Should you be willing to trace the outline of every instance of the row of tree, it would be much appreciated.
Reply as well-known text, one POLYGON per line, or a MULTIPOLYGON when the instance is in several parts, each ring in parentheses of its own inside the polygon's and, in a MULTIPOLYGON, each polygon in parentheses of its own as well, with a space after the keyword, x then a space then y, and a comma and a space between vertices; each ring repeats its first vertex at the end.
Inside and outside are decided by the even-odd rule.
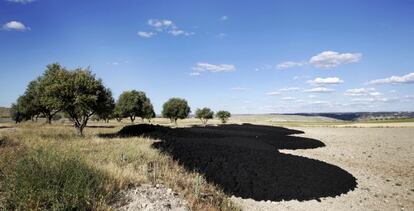
MULTIPOLYGON (((203 124, 207 124, 207 122, 209 119, 213 119, 214 115, 214 111, 213 111, 209 108, 205 107, 201 109, 197 109, 195 113, 196 118, 199 118, 203 124)), ((216 117, 220 119, 222 123, 226 123, 231 116, 230 112, 226 111, 219 111, 216 113, 216 117)))
MULTIPOLYGON (((112 93, 109 89, 104 86, 101 80, 96 78, 89 69, 78 68, 74 70, 69 70, 56 63, 47 65, 47 67, 43 75, 30 82, 24 94, 18 98, 16 103, 12 105, 11 112, 11 116, 16 123, 27 120, 31 120, 36 121, 39 116, 46 118, 47 123, 51 124, 53 119, 57 117, 58 113, 62 113, 73 122, 78 134, 83 136, 83 130, 92 116, 107 122, 111 119, 116 119, 120 121, 124 118, 129 118, 133 123, 137 117, 150 120, 156 116, 151 102, 144 92, 134 90, 123 92, 116 103, 113 98, 112 93)), ((177 119, 184 119, 188 117, 191 111, 190 107, 185 99, 177 98, 171 98, 163 105, 162 116, 171 120, 171 122, 177 123, 177 119)), ((196 110, 196 117, 201 119, 204 124, 214 116, 214 112, 207 108, 196 110)), ((219 111, 216 115, 224 123, 229 119, 230 113, 226 111, 219 111)))

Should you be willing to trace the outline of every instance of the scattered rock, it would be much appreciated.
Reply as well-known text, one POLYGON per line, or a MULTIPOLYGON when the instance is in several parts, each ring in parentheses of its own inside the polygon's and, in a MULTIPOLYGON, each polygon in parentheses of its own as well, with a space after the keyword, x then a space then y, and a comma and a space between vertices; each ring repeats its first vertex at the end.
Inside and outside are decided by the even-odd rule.
POLYGON ((170 189, 165 187, 161 184, 157 184, 154 186, 145 184, 138 187, 127 190, 121 191, 119 195, 120 200, 113 205, 114 210, 129 211, 137 210, 156 211, 189 211, 189 207, 185 205, 188 203, 176 196, 178 195, 170 189))

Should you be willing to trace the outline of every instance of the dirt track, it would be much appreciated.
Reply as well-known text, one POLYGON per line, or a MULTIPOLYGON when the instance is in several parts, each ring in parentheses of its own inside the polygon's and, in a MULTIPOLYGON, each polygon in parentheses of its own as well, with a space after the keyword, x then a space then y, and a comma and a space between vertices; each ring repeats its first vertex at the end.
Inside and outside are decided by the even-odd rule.
POLYGON ((321 198, 321 201, 314 200, 302 201, 292 200, 288 201, 274 202, 255 201, 250 199, 244 199, 233 197, 234 201, 241 205, 246 210, 414 210, 414 128, 313 128, 293 128, 306 132, 297 136, 312 138, 319 140, 327 145, 324 147, 304 150, 300 149, 296 150, 281 150, 282 153, 289 153, 319 160, 341 167, 357 178, 358 185, 356 189, 340 196, 321 198))

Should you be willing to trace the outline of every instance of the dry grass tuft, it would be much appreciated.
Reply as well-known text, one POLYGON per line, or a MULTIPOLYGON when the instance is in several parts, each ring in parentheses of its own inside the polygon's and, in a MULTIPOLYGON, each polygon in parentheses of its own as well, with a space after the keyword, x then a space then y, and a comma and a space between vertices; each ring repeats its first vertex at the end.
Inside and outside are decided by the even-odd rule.
MULTIPOLYGON (((110 193, 115 192, 120 189, 125 189, 144 184, 162 184, 178 193, 183 198, 187 201, 192 210, 239 210, 236 206, 232 204, 226 195, 216 186, 207 182, 201 174, 194 172, 189 172, 170 157, 151 147, 156 140, 140 137, 118 138, 109 139, 97 137, 97 134, 112 133, 119 131, 123 125, 116 124, 114 128, 85 128, 85 138, 76 137, 72 127, 68 125, 64 125, 60 124, 50 125, 30 123, 19 124, 16 129, 1 131, 0 140, 0 153, 3 153, 5 150, 26 153, 34 152, 40 149, 50 154, 66 158, 74 158, 100 174, 108 176, 109 180, 103 180, 99 187, 105 187, 105 192, 110 193)), ((0 186, 0 209, 4 203, 5 194, 3 190, 0 186)), ((6 165, 0 164, 0 168, 11 168, 6 165)), ((96 206, 92 209, 101 209, 105 206, 96 206)), ((105 203, 110 203, 112 199, 105 199, 105 203)), ((19 156, 25 156, 14 153, 19 156)))

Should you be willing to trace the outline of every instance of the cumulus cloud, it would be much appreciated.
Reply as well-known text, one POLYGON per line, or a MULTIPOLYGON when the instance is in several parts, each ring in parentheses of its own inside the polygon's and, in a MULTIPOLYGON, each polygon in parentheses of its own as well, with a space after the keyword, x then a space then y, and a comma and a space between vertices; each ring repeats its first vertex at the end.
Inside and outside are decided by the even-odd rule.
POLYGON ((324 51, 310 58, 309 63, 318 68, 321 68, 328 69, 336 67, 342 64, 354 63, 360 61, 362 54, 360 53, 340 53, 333 51, 324 51))
POLYGON ((236 69, 235 65, 231 64, 218 64, 218 65, 206 63, 200 62, 198 63, 197 63, 195 67, 191 68, 195 71, 198 72, 232 72, 236 70, 236 69))
POLYGON ((173 29, 169 31, 168 32, 168 33, 173 35, 176 36, 182 35, 189 36, 194 35, 194 33, 192 32, 188 32, 178 29, 173 29))
POLYGON ((343 83, 344 81, 337 77, 333 77, 321 78, 319 77, 312 80, 308 80, 307 83, 308 83, 315 86, 330 85, 334 85, 343 83))
POLYGON ((333 89, 329 89, 324 87, 317 87, 315 88, 304 90, 304 92, 317 93, 330 93, 334 91, 333 89))
MULTIPOLYGON (((152 29, 153 30, 160 33, 165 33, 170 34, 174 36, 181 36, 179 35, 186 36, 190 36, 196 34, 193 32, 189 32, 181 29, 177 27, 175 23, 171 20, 167 19, 148 19, 147 23, 152 29)), ((142 31, 138 32, 138 35, 144 38, 148 38, 153 36, 157 34, 158 33, 153 32, 149 32, 142 31)))
POLYGON ((7 23, 2 26, 3 30, 12 31, 26 31, 30 30, 30 28, 26 26, 22 23, 18 21, 11 21, 7 23))
POLYGON ((325 51, 311 57, 308 61, 309 62, 303 61, 288 61, 280 63, 276 65, 276 69, 286 69, 290 68, 303 66, 309 64, 310 64, 317 68, 330 69, 338 66, 342 64, 354 63, 360 61, 362 54, 360 53, 340 53, 333 51, 325 51))
POLYGON ((273 96, 278 95, 280 95, 280 92, 274 91, 275 92, 270 92, 264 93, 267 95, 273 96))
POLYGON ((153 27, 158 31, 161 31, 172 26, 173 26, 173 22, 170 20, 166 19, 162 20, 154 19, 149 19, 147 22, 147 24, 153 27))
POLYGON ((145 38, 149 38, 157 34, 153 32, 151 32, 140 31, 136 34, 139 36, 145 38))
POLYGON ((350 89, 346 90, 344 94, 348 96, 379 96, 383 95, 379 92, 378 92, 373 88, 357 88, 353 89, 350 89))
POLYGON ((6 1, 14 3, 26 4, 29 3, 36 1, 34 0, 6 0, 6 1))
POLYGON ((414 83, 414 72, 401 76, 392 76, 388 78, 374 80, 369 82, 369 84, 373 84, 377 85, 380 84, 410 84, 414 83))
POLYGON ((299 62, 289 61, 285 61, 287 62, 283 62, 276 65, 276 68, 279 69, 285 69, 295 67, 302 66, 306 64, 306 62, 299 62))

